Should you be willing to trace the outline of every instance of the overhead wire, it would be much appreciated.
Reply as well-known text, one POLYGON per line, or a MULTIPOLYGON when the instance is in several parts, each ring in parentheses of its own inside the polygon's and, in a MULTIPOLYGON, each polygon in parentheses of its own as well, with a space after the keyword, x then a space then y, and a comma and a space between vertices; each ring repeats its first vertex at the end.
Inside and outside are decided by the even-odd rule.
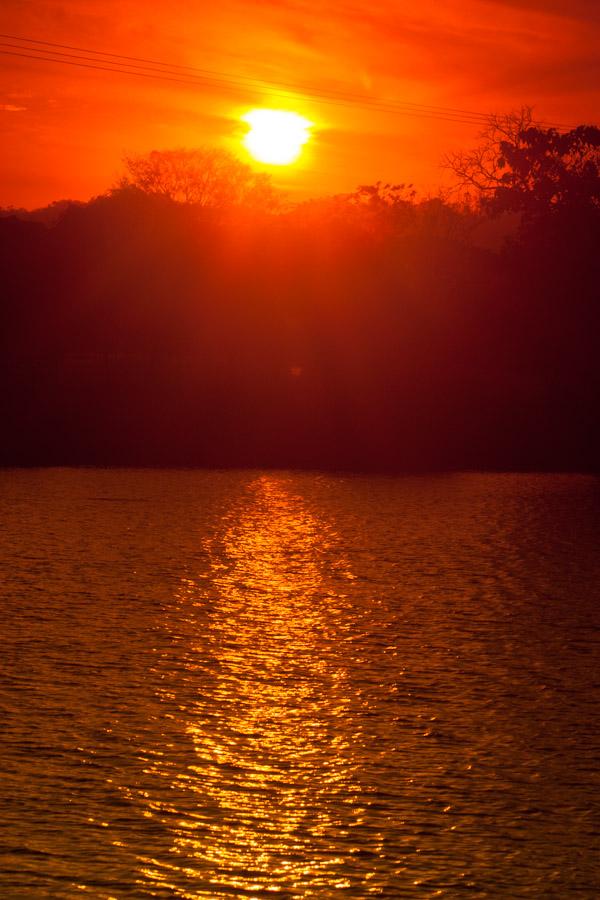
MULTIPOLYGON (((76 46, 0 33, 0 55, 11 56, 83 68, 153 79, 195 87, 214 85, 227 90, 237 91, 241 90, 297 97, 320 103, 366 108, 374 111, 421 118, 429 118, 469 125, 487 125, 490 119, 490 114, 458 108, 431 105, 399 100, 380 100, 354 92, 331 89, 304 88, 285 82, 273 83, 244 76, 234 76, 213 70, 181 65, 142 57, 130 56, 76 46)), ((538 121, 537 125, 565 130, 573 127, 564 124, 538 121)))
MULTIPOLYGON (((93 54, 99 57, 106 56, 114 59, 127 61, 125 65, 132 63, 144 63, 154 67, 161 67, 155 71, 161 72, 177 70, 181 72, 197 73, 200 77, 211 78, 222 78, 227 76, 213 70, 190 66, 166 63, 162 61, 141 57, 127 56, 106 51, 100 51, 73 45, 58 44, 53 42, 24 38, 0 33, 0 37, 14 41, 33 43, 48 47, 79 51, 88 55, 93 54)), ((483 119, 487 119, 487 114, 456 108, 414 103, 407 101, 394 101, 405 107, 431 111, 456 114, 483 119)), ((361 94, 351 93, 334 89, 310 89, 311 94, 339 99, 379 103, 382 101, 373 101, 361 94)), ((228 79, 236 83, 245 82, 264 89, 268 82, 244 76, 233 77, 229 76, 228 79)), ((300 88, 296 85, 279 81, 276 86, 286 88, 295 93, 307 95, 307 91, 300 88)), ((66 56, 71 54, 60 54, 66 56)))
POLYGON ((33 48, 0 42, 0 54, 79 67, 168 81, 190 86, 198 86, 206 83, 215 84, 230 90, 251 90, 305 98, 317 102, 331 103, 338 105, 367 107, 379 112, 398 113, 444 119, 448 121, 459 121, 468 124, 484 124, 487 118, 482 114, 459 114, 450 109, 437 109, 401 101, 392 102, 372 100, 361 96, 325 94, 317 90, 308 90, 297 87, 276 85, 251 79, 219 75, 210 75, 196 76, 172 71, 166 68, 157 70, 144 66, 119 63, 92 57, 46 51, 49 55, 42 55, 41 51, 30 52, 33 48))

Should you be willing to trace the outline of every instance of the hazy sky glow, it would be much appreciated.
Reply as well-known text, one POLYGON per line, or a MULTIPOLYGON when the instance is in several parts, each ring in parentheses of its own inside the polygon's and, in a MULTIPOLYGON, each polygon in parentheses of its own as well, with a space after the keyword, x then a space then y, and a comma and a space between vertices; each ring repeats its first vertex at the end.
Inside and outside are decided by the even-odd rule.
POLYGON ((277 183, 297 196, 343 191, 378 179, 413 182, 422 189, 434 188, 443 177, 438 165, 443 152, 473 143, 479 126, 373 108, 374 103, 402 102, 498 113, 531 103, 540 119, 570 123, 597 122, 600 105, 600 4, 592 0, 423 0, 417 5, 399 0, 381 0, 375 10, 367 0, 326 5, 308 0, 225 0, 190 11, 189 2, 131 0, 3 0, 1 32, 207 69, 237 81, 184 85, 0 55, 0 172, 0 205, 39 205, 61 197, 86 198, 107 188, 119 175, 122 154, 216 142, 244 155, 242 114, 261 105, 293 110, 315 123, 314 137, 298 165, 274 172, 277 183), (277 85, 295 85, 304 96, 294 97, 250 83, 249 78, 277 85), (343 102, 325 102, 322 93, 343 95, 343 102))

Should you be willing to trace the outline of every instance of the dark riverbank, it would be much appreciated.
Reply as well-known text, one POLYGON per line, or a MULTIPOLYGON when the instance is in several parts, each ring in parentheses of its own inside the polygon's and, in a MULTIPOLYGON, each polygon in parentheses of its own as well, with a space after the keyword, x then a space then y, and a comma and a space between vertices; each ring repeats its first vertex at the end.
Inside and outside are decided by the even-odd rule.
POLYGON ((597 470, 600 457, 600 303, 600 215, 595 207, 541 213, 494 250, 481 246, 483 216, 437 200, 422 201, 368 194, 368 204, 343 197, 275 216, 218 215, 130 190, 66 209, 52 226, 13 218, 0 219, 2 427, 1 465, 115 465, 319 468, 372 471, 479 470, 597 470))

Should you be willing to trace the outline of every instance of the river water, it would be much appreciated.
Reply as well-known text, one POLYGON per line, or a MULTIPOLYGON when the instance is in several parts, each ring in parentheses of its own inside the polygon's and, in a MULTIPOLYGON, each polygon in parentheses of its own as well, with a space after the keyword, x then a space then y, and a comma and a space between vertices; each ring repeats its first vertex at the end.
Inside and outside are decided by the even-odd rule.
POLYGON ((600 886, 597 700, 600 608, 600 480, 589 476, 476 474, 389 478, 267 472, 59 469, 0 472, 1 670, 0 896, 73 898, 446 897, 598 897, 600 886))

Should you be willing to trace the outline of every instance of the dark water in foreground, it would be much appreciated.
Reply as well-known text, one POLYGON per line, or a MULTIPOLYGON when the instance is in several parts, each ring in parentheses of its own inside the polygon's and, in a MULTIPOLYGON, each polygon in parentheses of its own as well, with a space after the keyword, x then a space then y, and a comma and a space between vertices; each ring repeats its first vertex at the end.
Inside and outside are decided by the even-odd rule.
POLYGON ((600 579, 600 480, 589 477, 467 475, 394 479, 245 472, 52 470, 0 472, 2 592, 0 896, 5 897, 452 897, 596 897, 600 894, 597 692, 600 579))

